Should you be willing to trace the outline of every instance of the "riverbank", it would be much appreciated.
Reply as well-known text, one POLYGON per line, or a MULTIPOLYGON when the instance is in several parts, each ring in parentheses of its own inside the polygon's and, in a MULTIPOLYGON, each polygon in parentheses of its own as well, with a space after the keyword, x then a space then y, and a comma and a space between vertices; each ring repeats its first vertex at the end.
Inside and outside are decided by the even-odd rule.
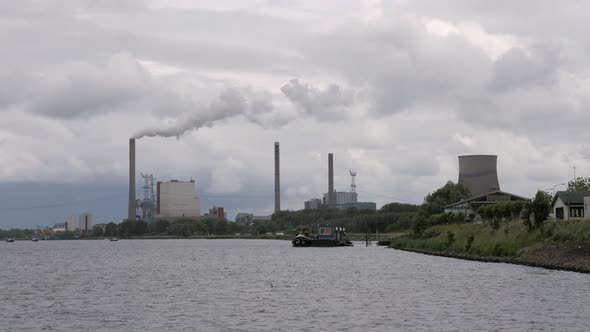
POLYGON ((479 224, 447 225, 435 226, 427 229, 421 237, 404 236, 393 239, 391 247, 402 250, 426 254, 487 262, 500 262, 572 271, 590 273, 590 220, 585 221, 549 222, 541 229, 530 232, 520 223, 514 222, 502 225, 498 230, 493 230, 489 224, 479 224))

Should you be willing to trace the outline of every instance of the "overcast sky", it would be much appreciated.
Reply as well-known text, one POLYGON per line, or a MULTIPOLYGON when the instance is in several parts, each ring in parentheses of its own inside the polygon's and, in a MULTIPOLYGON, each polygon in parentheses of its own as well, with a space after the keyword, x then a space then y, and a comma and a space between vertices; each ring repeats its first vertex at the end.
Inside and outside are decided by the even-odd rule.
MULTIPOLYGON (((214 204, 224 206, 232 219, 238 211, 268 216, 273 210, 273 144, 280 141, 282 209, 301 210, 304 201, 327 192, 327 153, 334 153, 336 191, 350 191, 349 170, 356 170, 359 201, 375 201, 379 206, 392 201, 420 203, 426 194, 458 177, 458 154, 497 154, 501 189, 530 198, 537 189, 546 189, 577 176, 590 176, 590 30, 588 1, 419 1, 189 0, 19 0, 0 3, 0 228, 42 226, 64 221, 71 213, 92 212, 97 222, 121 221, 127 214, 128 138, 146 136, 137 140, 137 170, 163 181, 195 178, 203 212, 214 204)), ((138 197, 144 195, 138 177, 138 197)))

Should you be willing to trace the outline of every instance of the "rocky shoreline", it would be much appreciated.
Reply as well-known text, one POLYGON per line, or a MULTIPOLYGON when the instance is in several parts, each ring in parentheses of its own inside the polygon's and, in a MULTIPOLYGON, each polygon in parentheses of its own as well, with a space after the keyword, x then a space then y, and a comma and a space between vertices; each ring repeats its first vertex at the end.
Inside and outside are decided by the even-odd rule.
POLYGON ((505 257, 483 256, 447 251, 437 251, 425 249, 397 248, 395 249, 411 252, 454 258, 485 262, 506 263, 523 265, 535 267, 584 273, 590 273, 590 242, 577 242, 573 243, 565 242, 551 242, 537 245, 524 249, 519 257, 505 257))

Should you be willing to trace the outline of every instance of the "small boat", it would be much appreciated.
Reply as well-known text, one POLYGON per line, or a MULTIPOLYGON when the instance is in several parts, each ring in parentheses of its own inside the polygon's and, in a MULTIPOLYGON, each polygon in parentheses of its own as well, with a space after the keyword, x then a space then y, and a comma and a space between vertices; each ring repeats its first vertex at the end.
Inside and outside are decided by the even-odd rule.
POLYGON ((40 240, 36 237, 34 237, 30 240, 32 240, 32 242, 37 242, 40 240))
POLYGON ((317 225, 317 236, 310 236, 306 227, 302 227, 298 230, 298 234, 293 238, 292 243, 293 247, 323 247, 346 246, 353 246, 353 243, 347 239, 344 227, 332 226, 328 224, 324 226, 317 225))
POLYGON ((9 238, 5 240, 7 241, 5 242, 7 242, 11 243, 15 241, 14 238, 9 238))
POLYGON ((109 240, 113 242, 116 241, 118 241, 118 239, 116 238, 110 238, 109 240))

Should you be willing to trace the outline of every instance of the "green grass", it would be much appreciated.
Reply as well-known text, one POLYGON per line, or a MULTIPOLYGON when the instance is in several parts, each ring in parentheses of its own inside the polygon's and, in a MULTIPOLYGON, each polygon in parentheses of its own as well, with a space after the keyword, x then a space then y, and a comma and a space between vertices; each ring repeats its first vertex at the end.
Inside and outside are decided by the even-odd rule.
POLYGON ((436 251, 447 251, 485 256, 494 256, 517 257, 528 247, 545 241, 574 242, 590 241, 590 220, 582 221, 546 222, 542 229, 528 232, 523 224, 518 222, 502 223, 498 230, 493 230, 489 223, 477 224, 463 224, 439 225, 428 228, 421 237, 404 236, 394 239, 391 247, 403 249, 424 249, 436 251), (449 232, 451 232, 454 241, 449 241, 449 232), (470 236, 474 237, 470 245, 468 240, 470 236))

